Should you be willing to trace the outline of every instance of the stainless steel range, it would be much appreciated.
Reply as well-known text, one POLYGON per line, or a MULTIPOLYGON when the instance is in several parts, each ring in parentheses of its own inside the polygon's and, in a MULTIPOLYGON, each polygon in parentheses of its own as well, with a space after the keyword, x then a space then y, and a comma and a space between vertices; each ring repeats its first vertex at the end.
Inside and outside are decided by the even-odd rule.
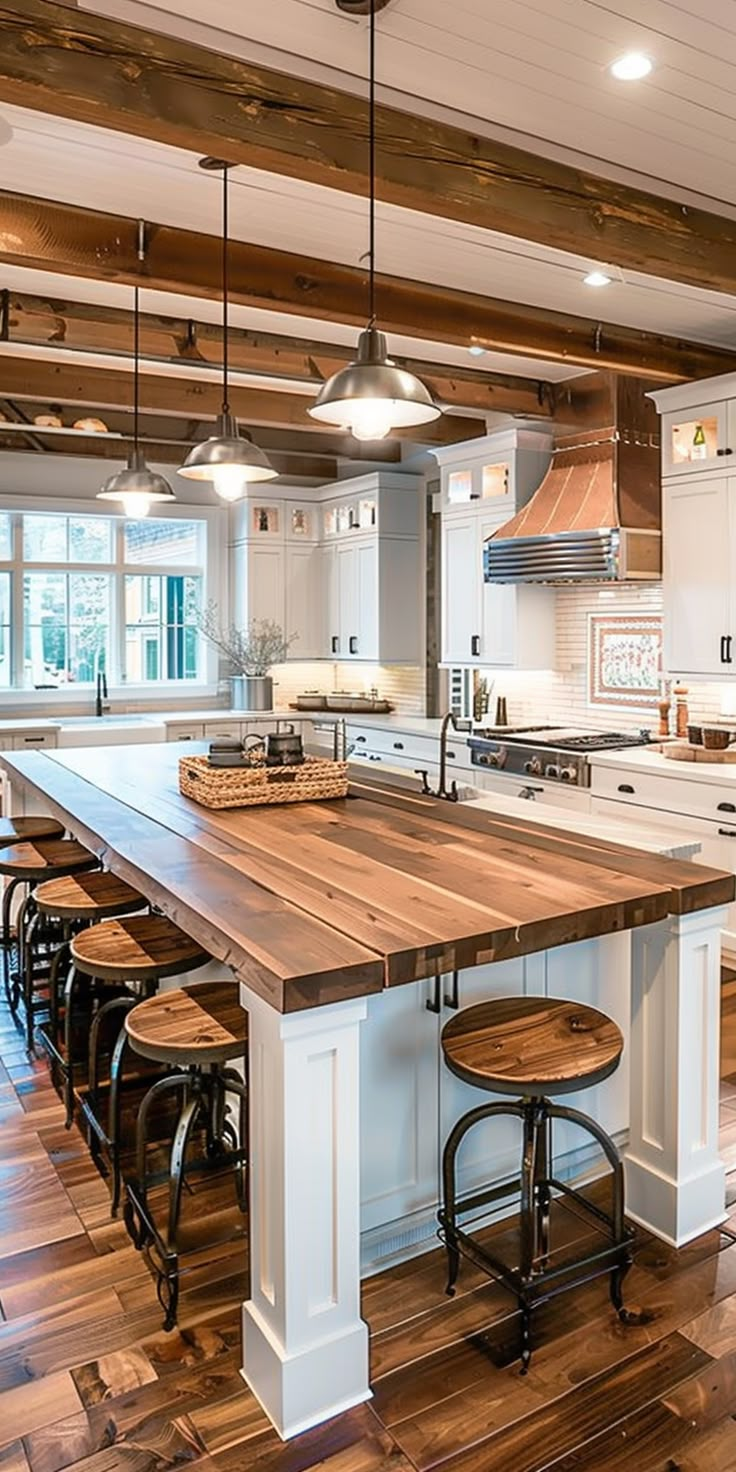
POLYGON ((585 787, 590 785, 589 753, 647 744, 650 738, 648 733, 602 733, 550 726, 530 726, 512 729, 492 728, 477 732, 468 738, 472 765, 505 773, 550 781, 567 783, 572 786, 585 787))

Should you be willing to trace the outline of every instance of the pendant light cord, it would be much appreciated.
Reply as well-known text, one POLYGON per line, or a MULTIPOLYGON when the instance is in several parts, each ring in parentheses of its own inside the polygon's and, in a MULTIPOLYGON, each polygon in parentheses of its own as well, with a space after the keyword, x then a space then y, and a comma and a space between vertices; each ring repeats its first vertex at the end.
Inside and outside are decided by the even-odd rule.
POLYGON ((376 49, 376 29, 375 0, 371 0, 370 20, 369 71, 369 189, 370 199, 369 222, 369 326, 374 327, 376 317, 375 302, 375 245, 376 145, 375 55, 376 49))
POLYGON ((229 368, 228 343, 229 274, 229 253, 228 249, 229 231, 229 216, 228 165, 223 166, 222 253, 222 296, 223 318, 223 391, 222 414, 229 414, 230 410, 228 394, 228 380, 229 368))
POLYGON ((134 290, 134 427, 134 449, 137 456, 139 446, 139 375, 140 333, 139 288, 136 283, 134 290))

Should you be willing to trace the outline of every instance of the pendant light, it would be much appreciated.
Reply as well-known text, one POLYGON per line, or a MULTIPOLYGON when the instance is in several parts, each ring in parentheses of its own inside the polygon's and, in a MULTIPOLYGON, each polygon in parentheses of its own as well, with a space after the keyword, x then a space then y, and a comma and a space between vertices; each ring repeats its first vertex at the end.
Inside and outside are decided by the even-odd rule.
POLYGON ((220 159, 206 158, 199 161, 202 169, 222 171, 223 184, 222 259, 223 357, 223 400, 214 435, 192 449, 178 473, 187 479, 211 482, 216 493, 225 501, 236 501, 246 495, 248 483, 271 480, 277 475, 264 452, 245 434, 241 434, 228 402, 228 327, 229 281, 228 183, 229 165, 220 159))
POLYGON ((121 503, 126 516, 140 518, 147 516, 152 503, 170 503, 177 499, 167 479, 149 469, 139 442, 139 379, 140 331, 139 290, 137 284, 134 289, 134 417, 133 446, 128 459, 127 468, 114 474, 106 480, 96 498, 121 503))
POLYGON ((438 418, 441 412, 425 385, 416 376, 394 364, 389 358, 386 336, 376 328, 375 287, 376 137, 375 69, 376 0, 370 0, 369 129, 369 321, 358 340, 356 359, 325 382, 308 412, 316 420, 350 430, 359 440, 375 440, 383 438, 392 431, 428 423, 438 418))

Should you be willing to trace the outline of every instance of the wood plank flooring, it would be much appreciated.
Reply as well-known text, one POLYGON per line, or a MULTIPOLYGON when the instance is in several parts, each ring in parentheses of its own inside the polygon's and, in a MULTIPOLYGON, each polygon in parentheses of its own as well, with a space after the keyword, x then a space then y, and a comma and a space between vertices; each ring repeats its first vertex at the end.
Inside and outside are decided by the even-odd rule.
MULTIPOLYGON (((642 1323, 624 1328, 610 1312, 605 1283, 588 1284, 539 1310, 536 1351, 527 1378, 518 1375, 517 1328, 508 1294, 466 1265, 454 1301, 445 1299, 442 1254, 427 1254, 364 1283, 364 1309, 372 1331, 373 1401, 283 1446, 240 1377, 240 1305, 247 1288, 243 1244, 225 1242, 195 1258, 183 1284, 179 1329, 166 1336, 148 1268, 109 1213, 107 1192, 76 1129, 68 1133, 44 1061, 29 1061, 13 1022, 0 1010, 0 1472, 160 1472, 186 1463, 195 1472, 431 1472, 614 1472, 736 1472, 736 1239, 713 1231, 679 1253, 644 1237, 627 1283, 627 1300, 642 1311, 642 1323)), ((723 1057, 734 1064, 723 1084, 725 1142, 736 1173, 736 1068, 727 1038, 727 1010, 723 1057)), ((578 1218, 556 1206, 556 1241, 565 1250, 585 1232, 578 1218)), ((736 1231, 736 1174, 731 1227, 736 1231)), ((499 1247, 511 1229, 496 1228, 499 1247)))

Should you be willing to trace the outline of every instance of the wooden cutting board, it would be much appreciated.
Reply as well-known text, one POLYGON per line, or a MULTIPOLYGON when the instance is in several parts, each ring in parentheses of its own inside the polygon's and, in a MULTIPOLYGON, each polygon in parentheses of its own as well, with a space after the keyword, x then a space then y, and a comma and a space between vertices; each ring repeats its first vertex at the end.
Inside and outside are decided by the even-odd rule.
POLYGON ((731 764, 736 763, 736 746, 720 750, 714 750, 686 743, 672 743, 662 746, 662 754, 669 760, 731 764))

